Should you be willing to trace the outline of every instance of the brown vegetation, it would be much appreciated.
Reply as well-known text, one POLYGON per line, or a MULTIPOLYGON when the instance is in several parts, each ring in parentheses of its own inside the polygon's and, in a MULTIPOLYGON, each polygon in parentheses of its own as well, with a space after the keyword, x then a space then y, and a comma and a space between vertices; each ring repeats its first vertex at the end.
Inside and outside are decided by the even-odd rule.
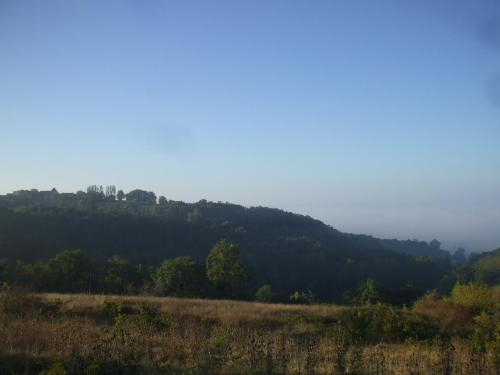
MULTIPOLYGON (((345 320, 350 316, 362 316, 372 308, 352 308, 332 306, 298 306, 225 301, 143 297, 118 297, 87 295, 47 295, 33 296, 10 292, 2 295, 0 309, 0 373, 13 374, 198 374, 473 374, 496 374, 498 369, 495 349, 478 350, 465 338, 421 340, 407 338, 404 343, 394 335, 387 335, 376 344, 357 337, 350 331, 354 325, 345 320)), ((374 307, 373 317, 383 313, 381 328, 390 331, 397 316, 405 316, 415 314, 382 307, 374 307)), ((377 324, 370 329, 379 329, 377 324)))

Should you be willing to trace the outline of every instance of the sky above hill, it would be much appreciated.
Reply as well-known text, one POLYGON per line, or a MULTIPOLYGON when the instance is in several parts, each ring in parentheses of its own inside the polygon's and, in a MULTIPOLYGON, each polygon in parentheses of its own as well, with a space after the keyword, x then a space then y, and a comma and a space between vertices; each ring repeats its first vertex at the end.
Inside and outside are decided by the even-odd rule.
POLYGON ((495 0, 345 1, 104 1, 42 1, 0 0, 0 194, 23 188, 80 190, 91 184, 113 184, 122 189, 144 188, 177 200, 196 201, 200 199, 277 207, 317 217, 340 230, 389 238, 440 239, 448 249, 463 246, 470 250, 488 250, 500 246, 500 2, 495 0))

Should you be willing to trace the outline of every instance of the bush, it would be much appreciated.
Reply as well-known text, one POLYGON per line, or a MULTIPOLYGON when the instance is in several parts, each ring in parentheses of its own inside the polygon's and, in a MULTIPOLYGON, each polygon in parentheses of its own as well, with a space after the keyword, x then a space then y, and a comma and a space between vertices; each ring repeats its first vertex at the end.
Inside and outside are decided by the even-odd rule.
POLYGON ((352 334, 354 339, 365 341, 375 341, 379 340, 386 341, 390 341, 402 338, 403 328, 403 319, 401 313, 391 306, 378 304, 368 308, 358 308, 346 311, 341 316, 341 320, 347 329, 352 334))
POLYGON ((500 368, 500 324, 496 325, 495 335, 493 339, 488 344, 488 348, 492 354, 492 360, 494 364, 497 368, 500 368))
POLYGON ((350 303, 356 305, 371 305, 377 303, 383 302, 380 289, 373 279, 369 278, 360 283, 357 289, 348 291, 344 294, 344 298, 350 303))
POLYGON ((485 311, 493 308, 495 303, 492 290, 486 286, 478 283, 471 282, 466 284, 455 284, 451 294, 451 298, 452 302, 458 305, 467 307, 476 312, 485 311))
POLYGON ((101 308, 101 312, 106 316, 111 319, 116 319, 122 312, 122 305, 120 302, 116 301, 109 300, 105 300, 102 305, 101 308))
POLYGON ((340 316, 340 321, 350 334, 353 340, 367 342, 396 342, 401 340, 416 339, 430 339, 435 337, 440 334, 439 326, 430 320, 411 312, 401 310, 392 306, 382 304, 378 304, 370 307, 362 307, 343 311, 340 316))
POLYGON ((302 292, 296 291, 290 296, 290 300, 292 303, 301 304, 314 304, 315 302, 315 297, 311 290, 307 291, 309 292, 302 292))
POLYGON ((267 303, 271 302, 272 298, 272 289, 270 285, 266 284, 259 288, 256 293, 256 300, 259 302, 267 303))
POLYGON ((59 362, 55 362, 49 369, 40 373, 40 375, 66 375, 67 373, 65 370, 64 366, 59 362))
POLYGON ((475 329, 470 339, 471 348, 477 351, 485 352, 489 346, 493 345, 500 333, 500 326, 494 316, 491 315, 483 311, 480 315, 474 317, 475 329))
POLYGON ((435 292, 431 292, 415 302, 412 311, 414 313, 419 317, 423 317, 433 324, 438 326, 440 335, 447 335, 447 336, 456 334, 464 336, 470 333, 473 328, 473 323, 472 319, 473 315, 471 310, 464 306, 454 304, 451 300, 444 300, 438 296, 435 292))
POLYGON ((150 333, 159 332, 165 330, 170 324, 169 318, 163 317, 156 306, 143 303, 139 303, 139 311, 138 315, 136 319, 136 323, 140 330, 146 332, 152 332, 150 333))

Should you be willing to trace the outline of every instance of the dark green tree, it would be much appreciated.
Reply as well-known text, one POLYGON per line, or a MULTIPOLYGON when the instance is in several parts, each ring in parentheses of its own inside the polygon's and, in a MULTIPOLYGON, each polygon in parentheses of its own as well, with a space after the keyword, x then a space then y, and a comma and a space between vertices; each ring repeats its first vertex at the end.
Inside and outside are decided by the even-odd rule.
POLYGON ((357 289, 353 291, 349 291, 345 293, 345 298, 350 302, 357 305, 369 305, 377 303, 382 301, 381 292, 373 279, 369 278, 360 283, 357 289))
POLYGON ((217 289, 224 297, 233 297, 241 293, 246 284, 250 281, 250 269, 241 261, 240 257, 239 246, 225 239, 223 239, 214 245, 207 258, 207 278, 217 289))
POLYGON ((438 251, 441 247, 441 242, 435 239, 433 239, 429 244, 433 249, 437 249, 438 251))
POLYGON ((119 256, 115 255, 106 260, 105 269, 104 281, 108 290, 113 293, 127 293, 138 289, 141 281, 141 270, 140 266, 135 265, 128 260, 119 256))
POLYGON ((466 262, 466 260, 465 249, 461 248, 458 248, 452 256, 451 258, 454 265, 460 265, 466 262))
POLYGON ((205 270, 203 263, 196 261, 193 257, 182 256, 165 261, 157 268, 153 271, 152 276, 154 283, 154 288, 157 293, 161 295, 166 295, 182 297, 201 297, 204 293, 206 282, 205 270))
POLYGON ((150 192, 138 189, 136 189, 131 191, 126 195, 127 201, 127 202, 131 202, 145 204, 155 204, 156 202, 156 195, 152 192, 150 192))
POLYGON ((16 283, 34 291, 40 291, 55 290, 56 285, 53 274, 50 271, 47 262, 43 261, 38 261, 34 263, 26 263, 22 261, 17 261, 15 267, 13 281, 16 283))
POLYGON ((124 190, 119 190, 116 195, 116 197, 118 201, 122 201, 124 200, 126 196, 124 192, 122 191, 124 190))
POLYGON ((80 250, 67 250, 57 254, 48 260, 48 270, 50 273, 50 278, 54 284, 48 289, 65 292, 81 292, 86 291, 91 292, 93 289, 93 284, 96 283, 95 272, 90 259, 80 250))

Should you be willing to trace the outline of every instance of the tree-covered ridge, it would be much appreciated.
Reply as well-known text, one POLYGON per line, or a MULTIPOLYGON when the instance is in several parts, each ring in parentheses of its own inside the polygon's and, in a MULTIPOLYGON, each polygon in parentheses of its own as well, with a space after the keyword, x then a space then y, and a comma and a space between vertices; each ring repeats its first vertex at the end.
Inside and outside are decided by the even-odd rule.
POLYGON ((204 261, 213 244, 224 238, 239 245, 242 259, 254 271, 256 285, 270 284, 276 293, 288 296, 295 291, 312 291, 320 300, 340 300, 346 290, 354 289, 364 279, 371 278, 385 288, 400 288, 407 284, 424 289, 434 288, 449 267, 447 253, 423 242, 413 241, 381 240, 368 236, 342 233, 310 217, 263 207, 245 207, 227 203, 202 201, 191 203, 170 200, 142 190, 134 190, 126 194, 113 187, 90 186, 86 192, 59 193, 54 189, 50 191, 24 190, 0 196, 0 257, 15 260, 33 261, 50 257, 63 250, 80 249, 93 258, 101 260, 117 255, 148 267, 160 265, 164 260, 182 256, 190 256, 199 261, 204 261))
POLYGON ((126 194, 121 190, 117 190, 115 186, 105 186, 91 185, 85 191, 79 191, 75 193, 60 193, 54 188, 48 191, 40 191, 36 189, 16 191, 12 193, 0 196, 0 206, 22 212, 44 215, 58 214, 68 209, 80 210, 84 212, 121 214, 159 217, 169 221, 177 221, 195 223, 199 222, 232 226, 237 225, 235 231, 245 232, 245 227, 239 226, 255 222, 261 224, 272 223, 277 221, 284 225, 316 226, 319 230, 342 236, 350 240, 357 240, 363 242, 370 242, 370 246, 376 246, 412 255, 421 256, 446 257, 450 254, 440 248, 440 242, 435 240, 428 244, 423 241, 414 240, 378 239, 370 236, 342 233, 311 217, 261 206, 248 208, 226 202, 211 202, 203 199, 195 203, 186 203, 182 201, 170 200, 163 196, 158 196, 153 192, 137 189, 132 190, 126 194))

